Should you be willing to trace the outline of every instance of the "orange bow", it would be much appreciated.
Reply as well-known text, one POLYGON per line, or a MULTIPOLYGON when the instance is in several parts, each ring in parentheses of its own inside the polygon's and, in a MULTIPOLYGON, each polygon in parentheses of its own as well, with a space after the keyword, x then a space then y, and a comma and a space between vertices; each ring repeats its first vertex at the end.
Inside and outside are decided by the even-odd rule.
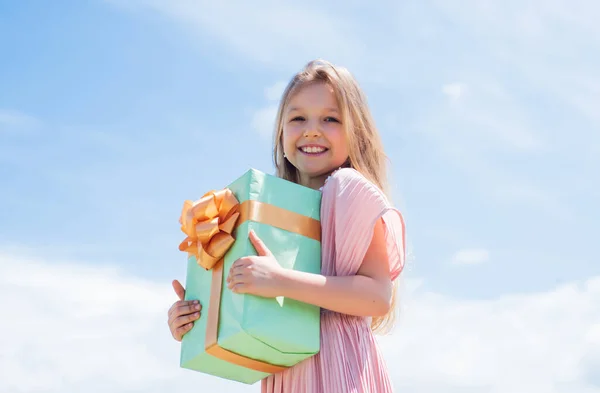
POLYGON ((233 244, 235 240, 231 234, 239 217, 239 202, 229 189, 225 189, 217 191, 211 191, 207 193, 197 202, 185 201, 180 219, 181 229, 188 237, 179 245, 179 251, 186 251, 190 254, 195 256, 198 264, 207 270, 211 269, 225 254, 233 244))

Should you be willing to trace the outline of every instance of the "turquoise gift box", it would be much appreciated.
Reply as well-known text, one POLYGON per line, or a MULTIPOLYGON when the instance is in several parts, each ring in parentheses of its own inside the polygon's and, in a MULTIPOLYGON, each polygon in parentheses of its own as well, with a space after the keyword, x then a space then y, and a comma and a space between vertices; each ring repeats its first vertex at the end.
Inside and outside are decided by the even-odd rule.
POLYGON ((285 268, 314 273, 321 273, 320 211, 321 192, 251 169, 224 189, 208 193, 197 202, 186 201, 181 217, 182 229, 188 236, 179 249, 188 252, 185 300, 199 300, 202 305, 201 315, 189 332, 184 335, 181 344, 180 367, 240 382, 251 384, 294 365, 318 353, 320 346, 320 307, 285 298, 265 298, 247 294, 236 294, 228 289, 226 281, 230 267, 238 258, 257 254, 247 235, 253 230, 273 254, 278 263, 285 268))

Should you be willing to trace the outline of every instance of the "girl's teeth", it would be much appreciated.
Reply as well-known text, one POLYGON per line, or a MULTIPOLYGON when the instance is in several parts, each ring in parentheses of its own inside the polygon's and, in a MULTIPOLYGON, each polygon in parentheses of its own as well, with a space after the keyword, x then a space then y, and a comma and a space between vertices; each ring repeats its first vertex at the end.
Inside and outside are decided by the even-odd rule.
POLYGON ((324 151, 324 149, 319 147, 306 147, 302 148, 303 152, 308 153, 319 153, 324 151))

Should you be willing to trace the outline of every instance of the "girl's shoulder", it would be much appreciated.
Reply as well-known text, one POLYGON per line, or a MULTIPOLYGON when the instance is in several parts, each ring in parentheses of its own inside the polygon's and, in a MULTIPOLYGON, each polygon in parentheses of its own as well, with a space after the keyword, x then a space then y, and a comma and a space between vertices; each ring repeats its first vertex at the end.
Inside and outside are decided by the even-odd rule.
POLYGON ((343 262, 344 266, 338 266, 337 273, 355 274, 358 270, 371 243, 375 226, 380 219, 383 224, 385 242, 389 260, 391 279, 396 279, 402 270, 404 265, 405 245, 404 223, 401 212, 393 206, 380 188, 355 169, 349 168, 345 168, 334 171, 323 187, 322 220, 328 222, 334 230, 334 235, 337 253, 336 260, 343 262))
POLYGON ((340 168, 332 173, 327 179, 322 189, 324 194, 331 194, 337 198, 343 198, 362 196, 363 198, 376 199, 379 204, 390 205, 386 196, 380 188, 355 169, 351 168, 340 168))
POLYGON ((333 184, 337 185, 349 182, 361 182, 366 184, 364 185, 372 184, 367 178, 354 168, 344 167, 345 168, 340 168, 332 172, 325 181, 324 190, 329 184, 329 188, 333 184))

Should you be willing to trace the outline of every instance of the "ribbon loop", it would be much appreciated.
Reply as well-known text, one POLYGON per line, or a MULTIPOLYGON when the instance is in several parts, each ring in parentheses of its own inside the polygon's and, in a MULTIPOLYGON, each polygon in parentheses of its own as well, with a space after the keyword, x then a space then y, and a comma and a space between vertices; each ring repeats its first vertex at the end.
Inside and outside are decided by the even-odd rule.
POLYGON ((210 191, 197 201, 185 201, 180 218, 181 229, 187 236, 179 246, 179 250, 195 256, 199 265, 208 270, 212 269, 215 264, 222 258, 235 241, 232 234, 239 216, 239 203, 229 188, 216 191, 210 191))

